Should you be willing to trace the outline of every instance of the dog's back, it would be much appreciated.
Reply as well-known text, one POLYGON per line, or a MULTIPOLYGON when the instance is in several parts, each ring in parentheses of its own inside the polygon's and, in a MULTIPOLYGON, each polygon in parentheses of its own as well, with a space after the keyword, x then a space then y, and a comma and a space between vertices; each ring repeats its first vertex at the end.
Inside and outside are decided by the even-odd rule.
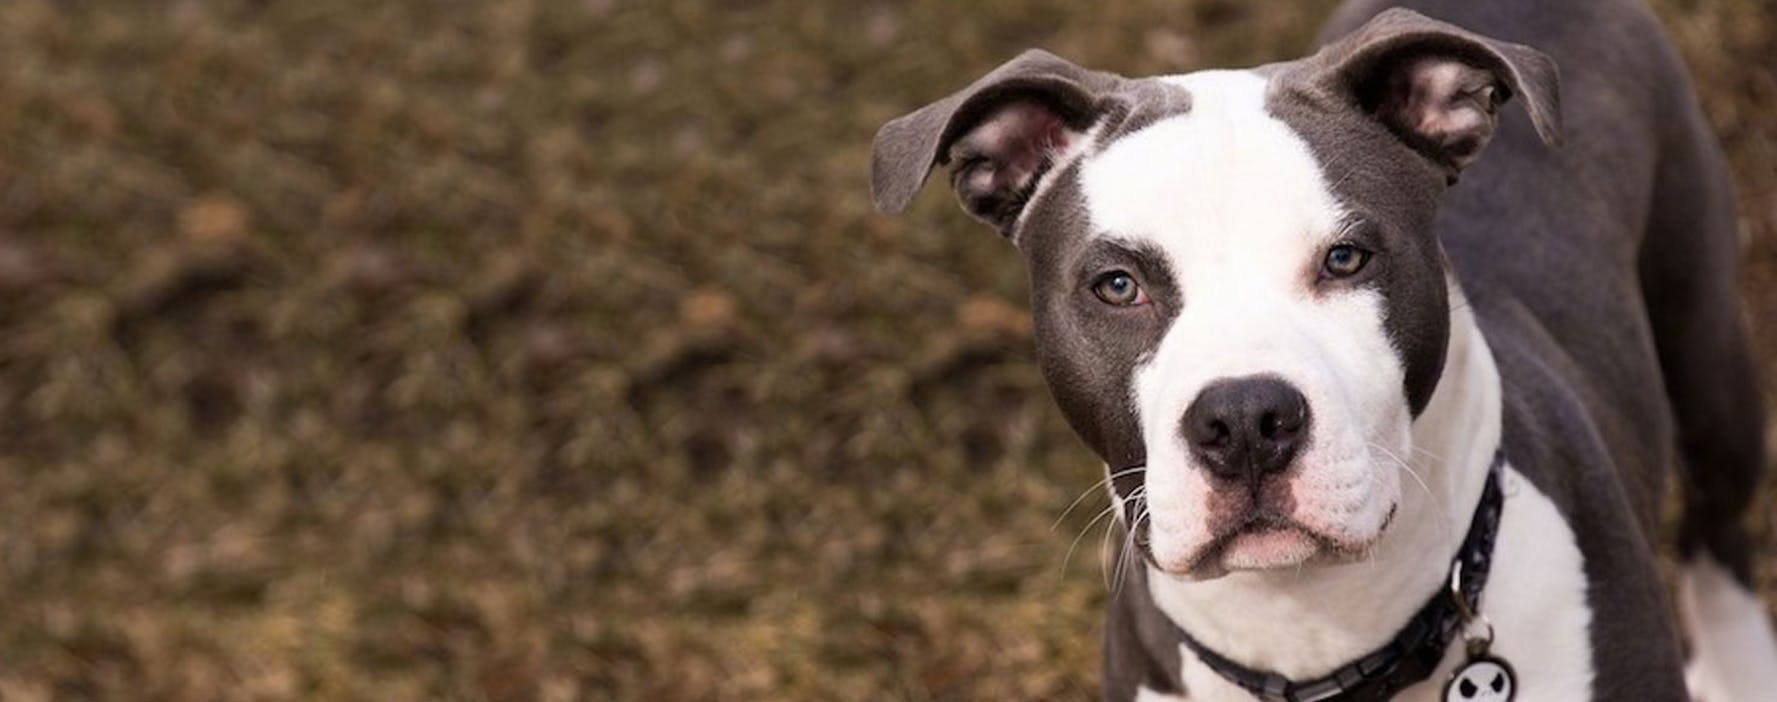
MULTIPOLYGON (((1687 561, 1680 594, 1693 649, 1692 681, 1707 698, 1732 699, 1734 669, 1770 673, 1768 663, 1736 666, 1720 660, 1730 649, 1770 648, 1763 609, 1750 593, 1750 554, 1742 522, 1762 474, 1764 415, 1738 300, 1734 196, 1724 159, 1701 113, 1685 68, 1652 12, 1636 0, 1420 0, 1347 3, 1329 22, 1322 36, 1340 37, 1389 5, 1401 5, 1487 35, 1538 47, 1560 65, 1565 127, 1562 148, 1546 150, 1522 113, 1507 113, 1486 157, 1466 172, 1445 201, 1437 230, 1498 361, 1505 393, 1504 441, 1513 461, 1580 526, 1577 536, 1594 584, 1602 573, 1649 566, 1611 559, 1651 560, 1659 531, 1659 512, 1670 467, 1678 468, 1686 504, 1680 546, 1687 561)), ((1622 661, 1678 656, 1671 642, 1634 635, 1669 611, 1655 580, 1592 588, 1595 647, 1600 699, 1681 699, 1683 691, 1650 689, 1648 679, 1622 661)))

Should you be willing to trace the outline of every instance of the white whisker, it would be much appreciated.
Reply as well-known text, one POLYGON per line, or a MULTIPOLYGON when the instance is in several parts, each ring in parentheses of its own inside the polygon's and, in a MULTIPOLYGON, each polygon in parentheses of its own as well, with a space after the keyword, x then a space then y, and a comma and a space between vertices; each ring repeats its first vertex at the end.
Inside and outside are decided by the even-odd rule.
POLYGON ((1077 548, 1080 541, 1100 520, 1116 511, 1118 505, 1113 504, 1098 513, 1080 532, 1075 538, 1071 544, 1065 556, 1061 568, 1062 573, 1064 574, 1068 565, 1071 561, 1071 557, 1077 548))
MULTIPOLYGON (((1135 535, 1144 521, 1148 520, 1151 512, 1147 509, 1145 499, 1144 499, 1138 514, 1126 536, 1123 554, 1122 568, 1130 567, 1131 562, 1140 560, 1139 553, 1136 553, 1135 535)), ((1111 592, 1115 593, 1120 590, 1122 579, 1117 579, 1113 584, 1111 592)), ((1122 573, 1121 567, 1118 572, 1119 577, 1122 573)))
POLYGON ((1447 538, 1453 530, 1450 516, 1443 504, 1431 490, 1422 477, 1404 460, 1385 447, 1374 442, 1368 442, 1371 447, 1381 452, 1402 469, 1419 485, 1437 511, 1439 518, 1438 523, 1441 531, 1441 535, 1447 538))
POLYGON ((1112 482, 1119 477, 1133 473, 1146 470, 1146 465, 1128 468, 1112 473, 1090 485, 1082 491, 1052 524, 1050 531, 1054 532, 1070 513, 1089 495, 1096 493, 1101 486, 1109 490, 1114 489, 1112 482))
POLYGON ((1126 527, 1126 533, 1118 549, 1109 589, 1114 593, 1120 589, 1124 568, 1128 567, 1134 545, 1134 537, 1142 521, 1148 517, 1147 503, 1145 498, 1146 486, 1136 489, 1128 499, 1138 501, 1136 505, 1136 515, 1126 527))

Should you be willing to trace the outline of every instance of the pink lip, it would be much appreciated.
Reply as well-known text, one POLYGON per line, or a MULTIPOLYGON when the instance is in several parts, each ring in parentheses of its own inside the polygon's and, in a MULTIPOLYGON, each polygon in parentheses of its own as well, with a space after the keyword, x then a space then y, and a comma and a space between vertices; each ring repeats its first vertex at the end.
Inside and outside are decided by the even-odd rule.
POLYGON ((1197 551, 1184 568, 1161 568, 1166 572, 1178 576, 1193 578, 1215 578, 1234 570, 1262 570, 1299 565, 1327 553, 1345 551, 1339 545, 1294 521, 1274 519, 1251 520, 1243 525, 1226 530, 1197 551))
MULTIPOLYGON (((1361 553, 1372 542, 1350 543, 1320 532, 1292 519, 1272 517, 1255 517, 1238 526, 1224 531, 1197 552, 1182 572, 1167 571, 1179 575, 1192 575, 1198 577, 1215 577, 1233 570, 1263 570, 1300 565, 1323 557, 1344 558, 1361 553)), ((1395 514, 1392 508, 1377 535, 1377 539, 1392 521, 1395 514)))
POLYGON ((1154 553, 1147 551, 1151 564, 1167 574, 1186 579, 1212 579, 1236 570, 1246 571, 1276 569, 1325 560, 1339 561, 1360 556, 1385 532, 1396 515, 1392 506, 1381 526, 1371 538, 1358 541, 1340 538, 1313 528, 1295 519, 1264 511, 1250 514, 1244 519, 1222 530, 1185 559, 1164 564, 1153 560, 1154 553))
POLYGON ((1230 570, 1261 570, 1296 565, 1311 559, 1323 550, 1322 543, 1299 527, 1291 526, 1263 526, 1242 531, 1229 537, 1220 550, 1219 558, 1221 566, 1230 570))

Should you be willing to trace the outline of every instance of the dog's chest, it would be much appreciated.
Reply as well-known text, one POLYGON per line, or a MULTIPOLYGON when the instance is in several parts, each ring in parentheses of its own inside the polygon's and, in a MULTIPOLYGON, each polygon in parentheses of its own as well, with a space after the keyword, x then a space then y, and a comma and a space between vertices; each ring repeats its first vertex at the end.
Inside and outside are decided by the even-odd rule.
MULTIPOLYGON (((1583 561, 1572 530, 1551 500, 1516 471, 1507 467, 1504 486, 1506 496, 1498 541, 1495 546, 1493 570, 1485 592, 1483 610, 1497 632, 1491 653, 1507 661, 1515 670, 1518 689, 1515 702, 1561 702, 1592 699, 1593 668, 1589 628, 1591 616, 1583 561)), ((1181 671, 1187 695, 1182 698, 1144 692, 1136 699, 1150 701, 1185 699, 1195 702, 1250 701, 1255 698, 1210 670, 1187 649, 1181 646, 1181 671)), ((1452 645, 1438 671, 1427 680, 1396 696, 1398 702, 1442 702, 1446 683, 1465 655, 1459 642, 1452 645)), ((1289 643, 1280 636, 1280 650, 1289 643)))

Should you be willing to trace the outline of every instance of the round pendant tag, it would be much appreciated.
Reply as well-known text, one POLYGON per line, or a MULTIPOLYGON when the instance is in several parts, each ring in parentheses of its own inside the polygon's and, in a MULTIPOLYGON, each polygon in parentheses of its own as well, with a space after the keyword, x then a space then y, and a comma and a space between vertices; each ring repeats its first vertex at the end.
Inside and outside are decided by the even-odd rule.
POLYGON ((1501 659, 1486 655, 1472 657, 1457 669, 1445 687, 1443 698, 1444 702, 1511 702, 1514 698, 1516 690, 1515 674, 1507 663, 1501 659))

